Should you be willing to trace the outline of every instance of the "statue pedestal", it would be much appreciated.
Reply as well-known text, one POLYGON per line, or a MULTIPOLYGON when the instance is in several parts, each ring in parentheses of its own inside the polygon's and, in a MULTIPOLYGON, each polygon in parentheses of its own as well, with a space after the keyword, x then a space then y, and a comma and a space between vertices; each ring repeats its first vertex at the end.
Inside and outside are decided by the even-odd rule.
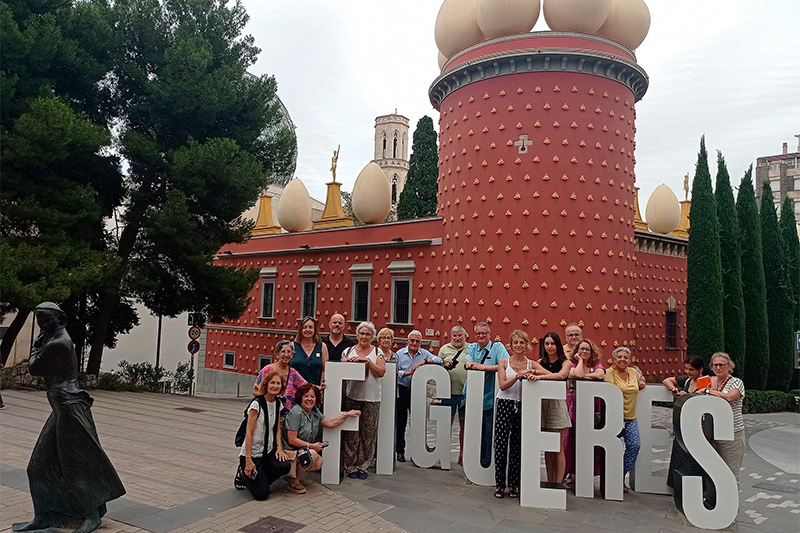
POLYGON ((272 212, 272 196, 268 194, 265 194, 260 197, 258 214, 255 226, 251 232, 251 236, 258 236, 274 234, 280 234, 282 231, 280 226, 275 224, 272 212))
POLYGON ((688 239, 689 235, 688 231, 690 226, 689 217, 691 205, 691 200, 680 201, 681 209, 679 225, 677 229, 673 230, 671 234, 674 236, 688 239))
POLYGON ((334 181, 327 183, 327 194, 326 201, 322 216, 320 219, 312 223, 312 229, 321 229, 354 226, 353 218, 345 216, 341 203, 340 183, 334 181))

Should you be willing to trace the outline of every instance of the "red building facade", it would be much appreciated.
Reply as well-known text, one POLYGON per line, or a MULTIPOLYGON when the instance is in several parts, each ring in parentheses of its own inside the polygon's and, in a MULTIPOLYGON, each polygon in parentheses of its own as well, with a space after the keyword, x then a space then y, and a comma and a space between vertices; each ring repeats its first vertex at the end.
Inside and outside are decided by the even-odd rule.
MULTIPOLYGON (((237 320, 208 326, 205 370, 254 375, 278 339, 295 334, 298 317, 312 312, 326 328, 329 314, 343 312, 353 327, 361 318, 392 327, 399 343, 411 329, 419 329, 433 346, 447 342, 450 327, 459 323, 469 331, 478 320, 490 322, 495 337, 506 341, 512 329, 525 329, 533 339, 575 321, 583 326, 584 336, 597 342, 608 353, 619 344, 631 347, 645 373, 654 378, 682 367, 686 276, 685 239, 655 235, 635 229, 635 103, 646 92, 647 78, 629 50, 607 39, 589 35, 543 32, 494 39, 466 49, 452 58, 430 88, 431 103, 440 111, 438 216, 433 219, 256 237, 243 244, 225 246, 215 261, 220 265, 259 268, 263 276, 253 290, 251 307, 237 320)), ((205 389, 217 388, 218 377, 208 374, 205 389)))

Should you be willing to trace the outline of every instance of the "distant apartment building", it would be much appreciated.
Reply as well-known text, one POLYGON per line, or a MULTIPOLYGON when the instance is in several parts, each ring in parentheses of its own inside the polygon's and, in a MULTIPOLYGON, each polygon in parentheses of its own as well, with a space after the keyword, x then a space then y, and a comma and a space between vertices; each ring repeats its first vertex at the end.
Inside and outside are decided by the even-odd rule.
POLYGON ((783 143, 781 154, 762 157, 758 157, 756 165, 756 184, 757 195, 760 199, 763 189, 763 183, 768 179, 771 186, 776 207, 780 210, 780 203, 786 195, 794 200, 794 211, 797 219, 800 220, 800 135, 795 135, 798 139, 798 146, 795 152, 788 152, 788 143, 783 143))

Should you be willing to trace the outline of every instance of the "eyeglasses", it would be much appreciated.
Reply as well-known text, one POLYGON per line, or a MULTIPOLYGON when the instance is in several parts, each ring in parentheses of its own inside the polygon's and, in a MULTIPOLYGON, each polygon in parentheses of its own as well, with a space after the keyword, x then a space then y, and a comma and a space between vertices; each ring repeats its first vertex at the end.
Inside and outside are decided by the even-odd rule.
POLYGON ((408 343, 412 343, 416 344, 417 343, 421 343, 421 340, 419 339, 408 339, 407 341, 408 343))
POLYGON ((489 335, 489 332, 475 332, 475 335, 478 336, 485 336, 489 335))
POLYGON ((372 336, 372 333, 369 331, 361 331, 356 333, 358 334, 356 335, 371 336, 372 336))
POLYGON ((571 338, 576 338, 581 337, 581 334, 577 333, 578 334, 567 334, 566 337, 571 338))
POLYGON ((728 363, 712 363, 711 366, 714 367, 724 367, 728 366, 728 363))

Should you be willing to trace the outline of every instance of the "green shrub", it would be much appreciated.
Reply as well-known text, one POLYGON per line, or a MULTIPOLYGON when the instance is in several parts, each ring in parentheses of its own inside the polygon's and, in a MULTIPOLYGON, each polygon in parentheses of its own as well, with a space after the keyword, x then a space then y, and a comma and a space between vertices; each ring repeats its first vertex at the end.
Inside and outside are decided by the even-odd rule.
POLYGON ((123 391, 133 391, 136 389, 123 379, 121 375, 115 373, 107 372, 103 373, 101 372, 94 384, 94 387, 98 389, 118 392, 123 391))
POLYGON ((158 390, 158 382, 164 378, 169 378, 171 373, 162 366, 154 366, 148 362, 130 363, 124 360, 119 363, 121 375, 134 390, 141 390, 154 392, 158 390))
POLYGON ((188 362, 178 363, 174 376, 174 388, 176 392, 184 393, 188 393, 194 378, 194 370, 188 362))
POLYGON ((0 371, 0 388, 5 389, 16 389, 17 385, 11 368, 5 368, 0 371))
POLYGON ((797 408, 796 402, 794 394, 777 391, 761 390, 747 390, 743 402, 743 413, 747 414, 760 413, 768 413, 789 411, 794 412, 797 408))

